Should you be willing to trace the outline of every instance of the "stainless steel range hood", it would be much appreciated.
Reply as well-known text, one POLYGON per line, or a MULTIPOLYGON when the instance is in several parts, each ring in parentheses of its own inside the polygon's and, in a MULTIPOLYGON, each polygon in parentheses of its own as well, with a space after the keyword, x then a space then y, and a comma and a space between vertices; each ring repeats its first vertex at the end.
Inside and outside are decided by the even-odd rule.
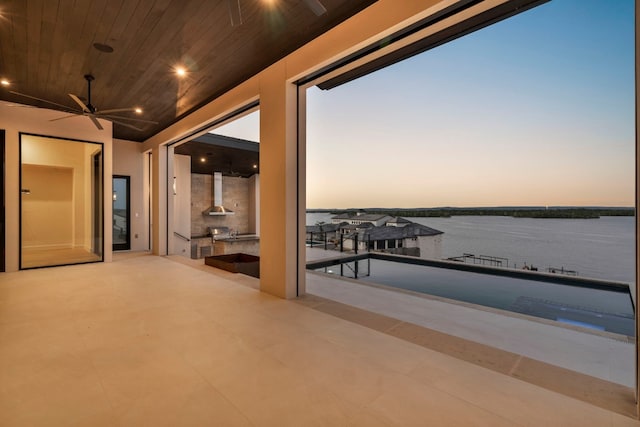
POLYGON ((222 203, 222 172, 213 172, 213 181, 212 185, 213 189, 213 205, 208 209, 203 212, 203 215, 208 215, 212 216, 221 215, 231 215, 235 213, 232 210, 225 208, 222 203))

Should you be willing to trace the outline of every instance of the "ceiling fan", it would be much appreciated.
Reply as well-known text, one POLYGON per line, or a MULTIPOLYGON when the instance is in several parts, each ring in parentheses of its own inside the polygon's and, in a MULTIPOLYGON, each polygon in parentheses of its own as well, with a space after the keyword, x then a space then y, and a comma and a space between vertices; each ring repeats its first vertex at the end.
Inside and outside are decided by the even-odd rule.
POLYGON ((79 109, 73 108, 44 99, 24 94, 14 91, 10 91, 10 93, 46 103, 59 107, 63 111, 71 114, 53 119, 49 121, 57 121, 80 115, 88 117, 99 130, 104 130, 97 118, 102 118, 112 122, 141 132, 143 129, 132 124, 122 121, 136 122, 148 124, 156 124, 159 122, 123 116, 113 115, 114 113, 131 112, 141 113, 143 111, 138 108, 122 108, 102 110, 100 112, 91 102, 91 82, 96 79, 90 74, 83 75, 87 82, 88 87, 87 94, 87 103, 83 102, 77 95, 72 94, 68 94, 71 99, 81 108, 79 109))

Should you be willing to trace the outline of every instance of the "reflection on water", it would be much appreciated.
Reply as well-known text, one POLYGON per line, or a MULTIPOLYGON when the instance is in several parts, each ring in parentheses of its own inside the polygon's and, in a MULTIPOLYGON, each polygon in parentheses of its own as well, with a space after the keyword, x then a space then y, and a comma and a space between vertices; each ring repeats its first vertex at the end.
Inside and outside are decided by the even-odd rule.
POLYGON ((376 259, 363 259, 329 267, 318 269, 320 271, 413 291, 524 314, 585 327, 633 336, 635 328, 634 311, 628 291, 615 288, 611 290, 588 287, 590 283, 585 283, 580 286, 565 284, 561 281, 555 282, 533 280, 464 271, 376 259))

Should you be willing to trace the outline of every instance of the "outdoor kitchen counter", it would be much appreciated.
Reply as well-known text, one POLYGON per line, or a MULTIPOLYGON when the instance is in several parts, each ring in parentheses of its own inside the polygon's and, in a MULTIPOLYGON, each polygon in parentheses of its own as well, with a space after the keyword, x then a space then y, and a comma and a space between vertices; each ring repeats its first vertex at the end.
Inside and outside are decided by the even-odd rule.
POLYGON ((259 236, 253 235, 239 235, 234 237, 219 239, 214 240, 214 255, 220 255, 236 253, 243 253, 251 255, 259 256, 259 236))
POLYGON ((196 259, 203 258, 207 256, 213 255, 213 242, 211 236, 201 235, 191 235, 191 258, 196 259))

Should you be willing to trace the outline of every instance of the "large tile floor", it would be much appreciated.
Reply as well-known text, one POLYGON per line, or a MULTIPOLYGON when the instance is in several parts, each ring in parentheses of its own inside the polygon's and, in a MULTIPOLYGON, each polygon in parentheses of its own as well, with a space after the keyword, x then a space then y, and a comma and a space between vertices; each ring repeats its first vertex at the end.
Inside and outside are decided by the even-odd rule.
POLYGON ((167 258, 129 255, 117 257, 114 263, 102 263, 0 274, 0 426, 223 426, 246 425, 271 426, 389 426, 512 426, 636 426, 640 423, 629 418, 330 315, 295 302, 282 300, 257 292, 253 279, 167 258))
POLYGON ((45 248, 28 248, 23 250, 22 255, 22 268, 31 268, 47 266, 65 265, 75 263, 80 263, 95 262, 101 260, 102 257, 83 248, 63 248, 57 249, 45 248))

